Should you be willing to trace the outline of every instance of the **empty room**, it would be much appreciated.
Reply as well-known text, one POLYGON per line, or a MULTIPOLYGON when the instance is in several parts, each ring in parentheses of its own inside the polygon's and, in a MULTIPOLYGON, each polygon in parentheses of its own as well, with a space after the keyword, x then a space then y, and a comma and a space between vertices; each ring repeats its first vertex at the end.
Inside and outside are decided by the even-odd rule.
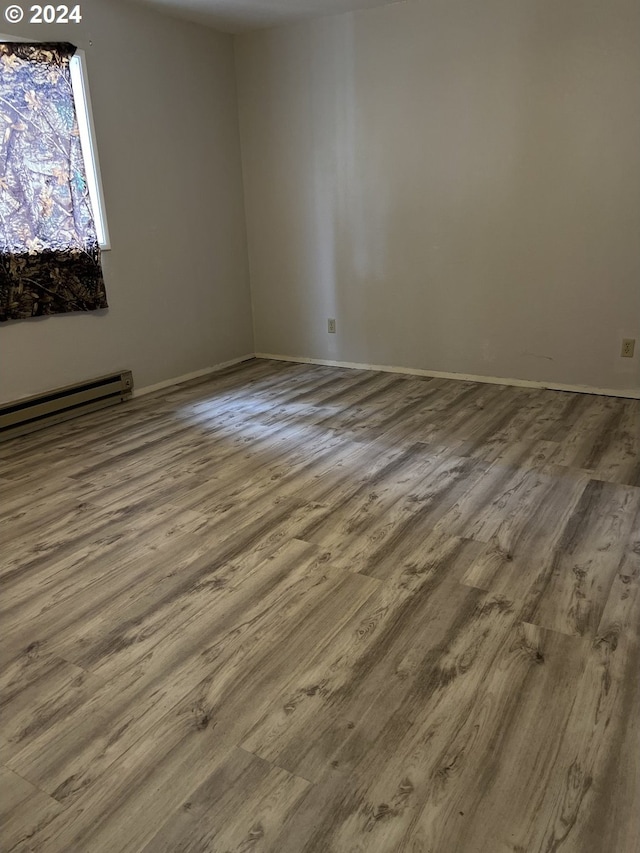
POLYGON ((4 0, 0 10, 0 845, 2 853, 639 853, 640 843, 640 2, 631 0, 90 0, 66 5, 4 0))

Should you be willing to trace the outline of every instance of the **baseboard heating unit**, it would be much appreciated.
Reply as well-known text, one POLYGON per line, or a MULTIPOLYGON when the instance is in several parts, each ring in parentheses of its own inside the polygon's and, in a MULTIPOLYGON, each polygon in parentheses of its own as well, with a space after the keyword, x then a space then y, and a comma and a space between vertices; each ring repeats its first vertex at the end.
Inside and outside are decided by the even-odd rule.
POLYGON ((19 436, 80 415, 122 402, 131 397, 133 389, 133 377, 131 371, 126 370, 118 373, 96 378, 10 403, 0 405, 0 441, 19 436))

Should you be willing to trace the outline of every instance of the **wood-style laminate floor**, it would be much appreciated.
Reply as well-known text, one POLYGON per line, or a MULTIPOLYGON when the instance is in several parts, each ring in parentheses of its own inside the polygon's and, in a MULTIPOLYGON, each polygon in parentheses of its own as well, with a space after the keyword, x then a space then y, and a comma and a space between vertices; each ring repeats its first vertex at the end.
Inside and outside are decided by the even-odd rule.
POLYGON ((0 779, 2 850, 47 853, 257 853, 638 853, 640 845, 640 401, 256 360, 226 370, 205 382, 174 388, 10 442, 0 448, 3 521, 0 779))

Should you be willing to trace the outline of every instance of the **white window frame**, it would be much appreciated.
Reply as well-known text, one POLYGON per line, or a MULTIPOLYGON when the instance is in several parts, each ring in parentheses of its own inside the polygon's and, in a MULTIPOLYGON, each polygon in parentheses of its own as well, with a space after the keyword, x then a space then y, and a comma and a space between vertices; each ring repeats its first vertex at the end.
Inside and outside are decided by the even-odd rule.
MULTIPOLYGON (((98 154, 88 81, 86 59, 84 50, 78 48, 69 62, 71 81, 81 145, 87 180, 87 184, 99 246, 102 251, 111 249, 98 154)), ((0 41, 8 41, 32 42, 35 40, 0 33, 0 41)))
POLYGON ((79 48, 70 60, 70 73, 83 155, 89 192, 99 246, 103 251, 111 248, 106 216, 102 183, 97 147, 95 141, 95 130, 88 81, 85 52, 79 48))

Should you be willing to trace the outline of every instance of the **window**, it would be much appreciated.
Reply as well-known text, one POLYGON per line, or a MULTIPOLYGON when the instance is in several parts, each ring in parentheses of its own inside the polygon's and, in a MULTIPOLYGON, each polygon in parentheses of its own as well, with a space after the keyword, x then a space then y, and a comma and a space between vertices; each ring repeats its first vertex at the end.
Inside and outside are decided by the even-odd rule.
POLYGON ((95 224, 99 246, 104 250, 110 247, 98 158, 88 84, 84 51, 76 51, 69 64, 73 93, 88 187, 95 224))
POLYGON ((0 320, 17 319, 46 314, 91 310, 107 307, 99 251, 109 246, 96 151, 94 146, 90 105, 82 54, 77 54, 74 46, 64 43, 31 43, 14 41, 0 43, 0 320))

